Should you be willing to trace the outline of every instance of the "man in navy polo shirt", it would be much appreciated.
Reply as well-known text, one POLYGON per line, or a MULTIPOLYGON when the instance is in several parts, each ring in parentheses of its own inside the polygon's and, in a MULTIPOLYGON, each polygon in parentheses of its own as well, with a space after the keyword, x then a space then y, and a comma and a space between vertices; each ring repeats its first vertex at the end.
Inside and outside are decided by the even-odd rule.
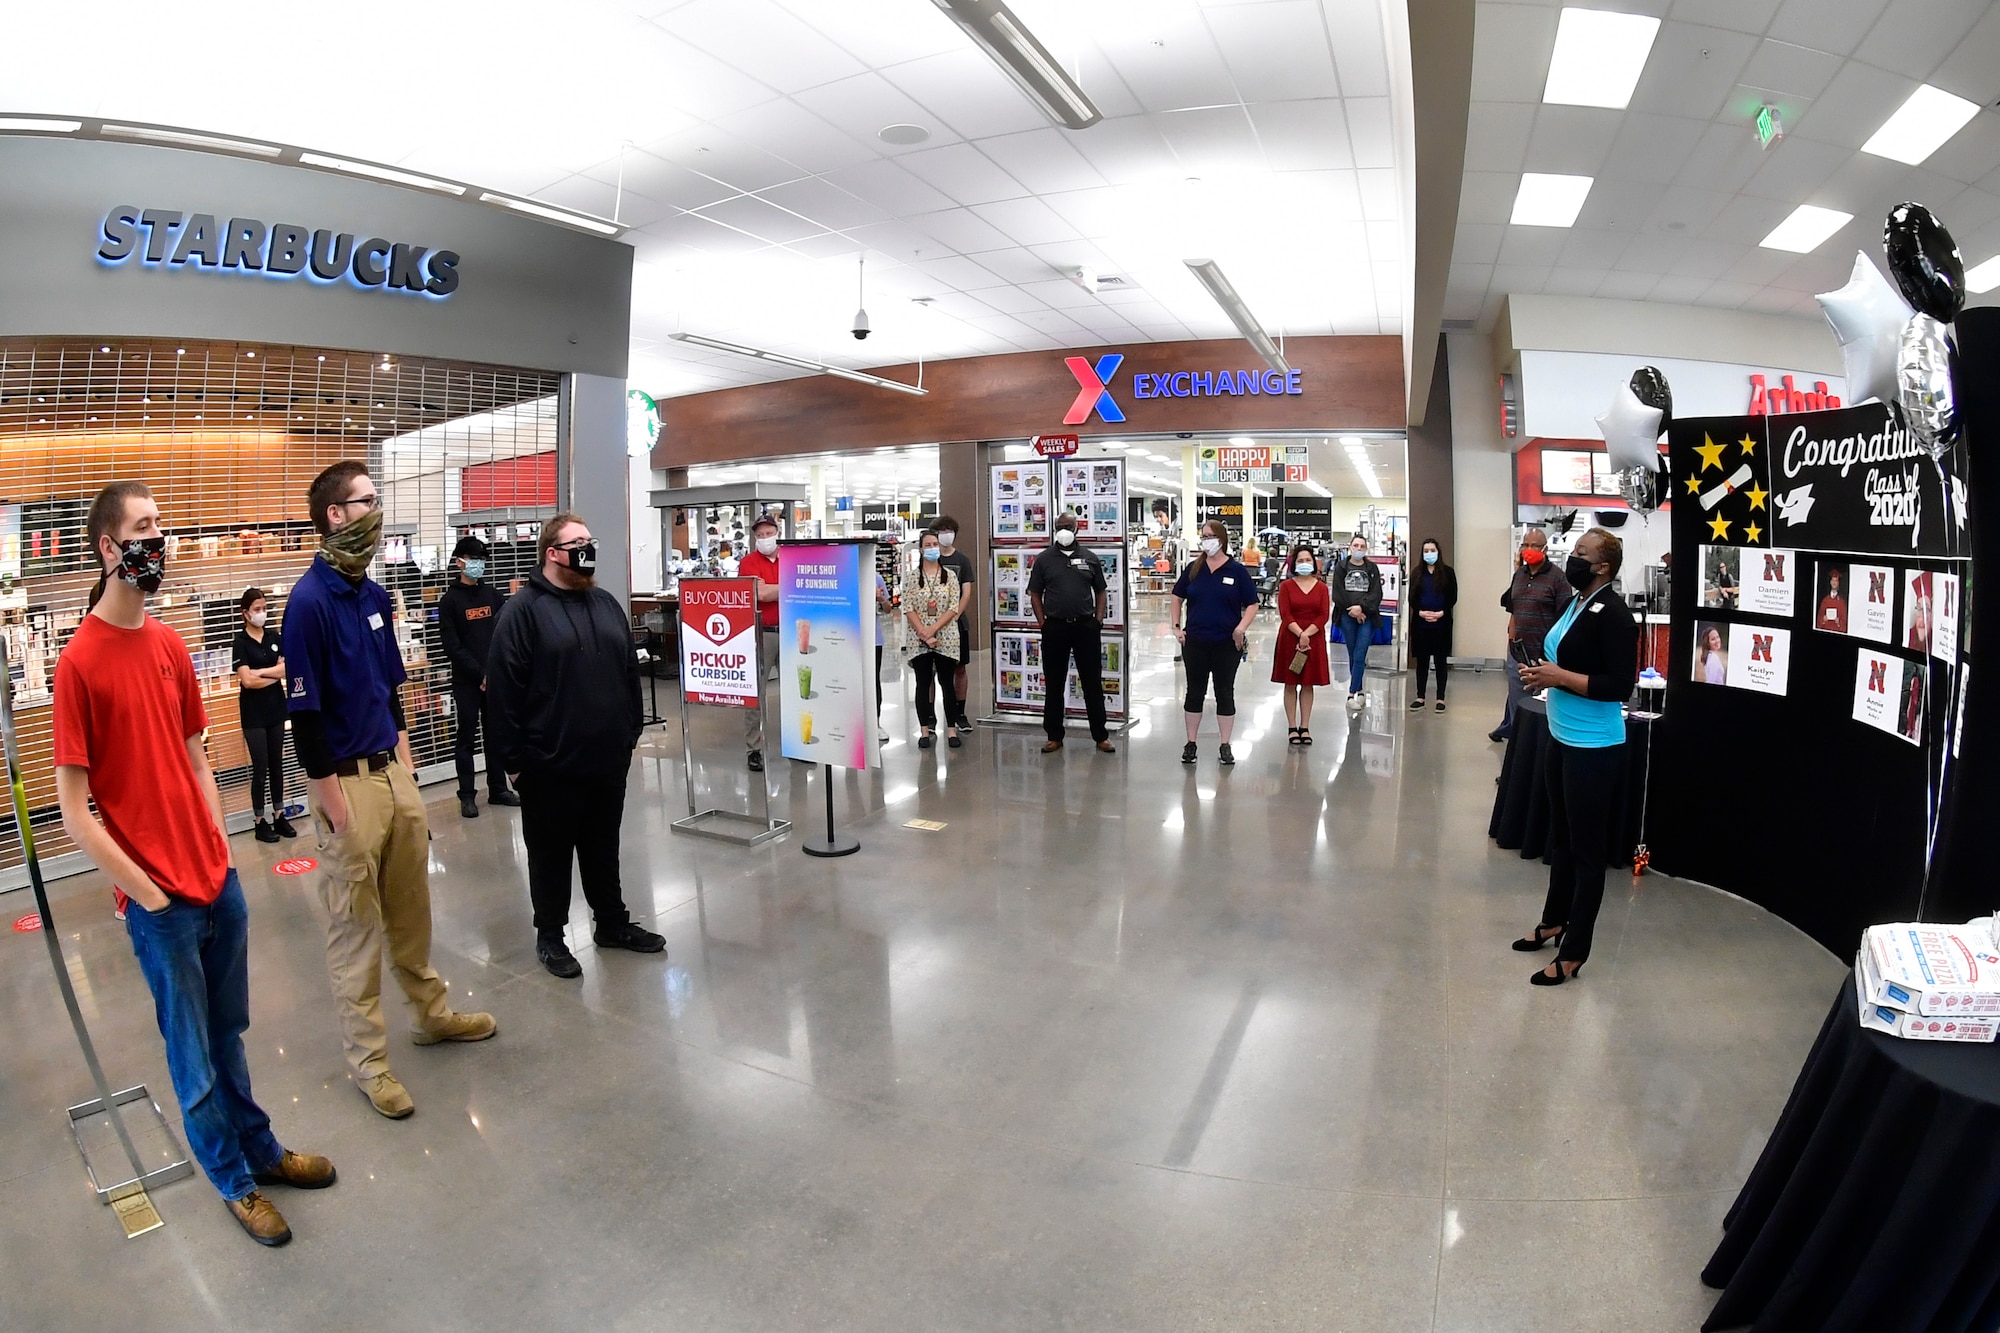
POLYGON ((380 1000, 381 956, 386 941, 393 973, 413 1008, 412 1042, 483 1041, 497 1030, 490 1014, 452 1012, 444 983, 430 964, 431 927, 427 817, 415 780, 399 689, 406 678, 386 590, 365 575, 380 543, 382 520, 379 494, 364 464, 346 459, 317 476, 308 494, 313 522, 322 539, 319 553, 289 596, 286 619, 288 698, 296 754, 308 777, 322 859, 320 891, 328 919, 328 966, 353 1079, 380 1114, 397 1120, 413 1113, 414 1102, 389 1069, 380 1000))

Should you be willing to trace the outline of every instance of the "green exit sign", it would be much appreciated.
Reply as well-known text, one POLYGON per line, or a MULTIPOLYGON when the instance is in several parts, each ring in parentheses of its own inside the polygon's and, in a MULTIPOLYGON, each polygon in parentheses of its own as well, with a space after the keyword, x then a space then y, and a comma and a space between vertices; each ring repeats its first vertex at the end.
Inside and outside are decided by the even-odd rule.
POLYGON ((1783 126, 1777 108, 1767 105, 1759 109, 1755 124, 1760 147, 1766 149, 1783 137, 1783 126))

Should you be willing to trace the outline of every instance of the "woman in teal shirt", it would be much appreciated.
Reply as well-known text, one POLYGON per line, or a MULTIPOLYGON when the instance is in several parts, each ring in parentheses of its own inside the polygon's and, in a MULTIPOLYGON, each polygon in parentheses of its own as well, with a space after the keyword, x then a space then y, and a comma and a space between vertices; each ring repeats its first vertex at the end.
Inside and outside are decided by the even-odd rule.
POLYGON ((1594 925, 1602 903, 1617 803, 1626 772, 1624 705, 1636 685, 1638 626, 1614 582, 1622 563, 1622 543, 1610 533, 1595 527, 1578 540, 1563 571, 1577 594, 1544 637, 1545 660, 1519 667, 1522 684, 1531 691, 1546 689, 1551 740, 1544 767, 1550 802, 1551 861, 1549 886, 1540 924, 1513 948, 1533 952, 1552 940, 1558 944, 1557 960, 1530 977, 1531 984, 1553 987, 1575 976, 1590 953, 1594 925))

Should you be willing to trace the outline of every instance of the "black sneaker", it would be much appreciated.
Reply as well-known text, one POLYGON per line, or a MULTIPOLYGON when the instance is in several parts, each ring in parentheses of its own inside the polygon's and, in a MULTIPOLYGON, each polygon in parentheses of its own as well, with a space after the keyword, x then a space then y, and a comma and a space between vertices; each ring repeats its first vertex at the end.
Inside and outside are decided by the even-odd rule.
POLYGON ((764 764, 761 750, 750 750, 747 761, 749 770, 753 772, 764 772, 764 764))
POLYGON ((519 807, 522 803, 520 795, 510 789, 501 791, 489 793, 488 800, 489 806, 498 806, 519 807))
POLYGON ((554 976, 565 979, 573 979, 582 976, 582 968, 560 936, 538 936, 536 950, 538 960, 554 976))
POLYGON ((298 831, 287 819, 280 815, 273 822, 273 827, 276 833, 284 838, 294 838, 298 837, 298 831))
POLYGON ((1508 738, 1508 732, 1502 728, 1497 728, 1487 734, 1488 741, 1497 743, 1506 741, 1508 738))
POLYGON ((480 814, 475 797, 467 795, 461 795, 459 799, 459 805, 461 816, 468 819, 477 818, 480 814))
POLYGON ((1426 698, 1419 696, 1412 700, 1408 706, 1410 711, 1422 711, 1426 706, 1426 698))
POLYGON ((1193 764, 1197 761, 1198 749, 1195 741, 1188 741, 1182 751, 1181 760, 1182 764, 1193 764))
POLYGON ((255 839, 261 843, 276 843, 281 839, 269 821, 260 819, 255 822, 255 839))
POLYGON ((666 944, 662 935, 644 929, 629 921, 613 928, 596 930, 593 935, 594 943, 600 948, 618 948, 641 953, 665 953, 666 944))
POLYGON ((1223 742, 1219 747, 1218 754, 1218 762, 1223 765, 1231 765, 1235 762, 1231 745, 1223 742))

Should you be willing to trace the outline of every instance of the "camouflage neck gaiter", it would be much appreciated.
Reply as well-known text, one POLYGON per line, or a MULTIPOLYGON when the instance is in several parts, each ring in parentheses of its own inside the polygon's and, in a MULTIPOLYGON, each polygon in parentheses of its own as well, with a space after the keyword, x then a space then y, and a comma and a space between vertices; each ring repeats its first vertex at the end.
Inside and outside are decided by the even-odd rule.
POLYGON ((377 551, 380 543, 383 515, 379 505, 362 517, 323 537, 319 553, 343 576, 357 580, 364 576, 377 551))

